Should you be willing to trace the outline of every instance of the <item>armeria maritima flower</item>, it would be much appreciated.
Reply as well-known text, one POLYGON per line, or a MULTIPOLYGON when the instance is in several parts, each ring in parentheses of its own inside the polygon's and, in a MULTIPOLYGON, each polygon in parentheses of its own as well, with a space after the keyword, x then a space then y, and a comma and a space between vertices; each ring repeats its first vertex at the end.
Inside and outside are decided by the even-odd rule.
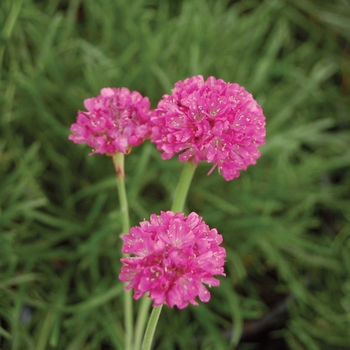
POLYGON ((123 87, 121 88, 102 88, 99 96, 86 99, 83 103, 88 112, 80 111, 79 110, 76 123, 72 124, 70 129, 72 133, 68 139, 76 143, 81 143, 86 142, 93 150, 91 154, 101 153, 102 154, 113 155, 119 152, 126 154, 130 153, 131 147, 140 145, 144 140, 150 137, 151 131, 149 124, 151 112, 149 99, 143 96, 137 91, 130 92, 128 88, 123 87))
POLYGON ((210 76, 205 82, 202 76, 198 75, 176 83, 171 95, 164 95, 151 119, 152 123, 152 140, 156 145, 158 150, 163 151, 162 158, 168 159, 180 152, 179 161, 192 160, 195 164, 201 161, 213 162, 214 166, 209 173, 217 166, 225 179, 230 180, 239 176, 239 170, 246 170, 247 166, 255 163, 260 154, 257 148, 265 143, 265 119, 261 107, 247 91, 239 85, 234 83, 226 83, 222 80, 210 76))
POLYGON ((154 307, 165 303, 172 308, 175 304, 179 309, 185 308, 189 303, 199 305, 194 299, 198 296, 201 301, 206 302, 210 300, 210 293, 204 285, 217 286, 221 283, 212 276, 221 275, 225 276, 223 268, 226 255, 225 249, 219 246, 222 242, 222 236, 218 234, 216 229, 210 229, 194 211, 186 217, 181 213, 175 214, 171 211, 161 212, 160 216, 153 214, 148 221, 141 222, 139 227, 132 227, 129 234, 122 237, 124 244, 122 248, 123 253, 136 255, 132 257, 128 257, 120 259, 124 263, 119 277, 122 282, 130 282, 126 289, 134 288, 134 298, 139 299, 144 293, 149 292, 149 296, 154 302, 154 307))

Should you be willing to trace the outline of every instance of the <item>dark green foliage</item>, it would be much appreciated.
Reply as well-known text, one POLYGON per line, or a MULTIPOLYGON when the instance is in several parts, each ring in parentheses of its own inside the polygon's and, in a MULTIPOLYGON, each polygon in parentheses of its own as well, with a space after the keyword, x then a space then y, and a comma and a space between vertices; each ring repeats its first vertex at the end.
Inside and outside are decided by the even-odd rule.
MULTIPOLYGON (((118 281, 121 240, 117 193, 111 159, 97 155, 88 158, 89 148, 68 141, 69 128, 85 98, 96 96, 104 86, 125 86, 150 97, 154 108, 163 94, 169 93, 174 82, 196 74, 211 75, 245 86, 262 105, 267 119, 267 143, 262 149, 262 157, 237 179, 227 182, 215 172, 208 177, 209 164, 199 164, 187 200, 187 211, 196 211, 223 235, 228 254, 226 272, 221 287, 213 289, 210 303, 180 311, 164 308, 156 334, 155 349, 259 349, 264 337, 280 340, 280 349, 350 349, 350 89, 350 5, 344 0, 330 2, 313 0, 228 1, 66 0, 2 0, 0 4, 0 109, 0 346, 2 350, 41 349, 123 349, 122 285, 118 281), (258 320, 266 325, 253 343, 247 327, 258 320), (278 305, 280 312, 268 320, 267 315, 274 314, 278 305)), ((132 224, 170 207, 173 192, 183 165, 176 160, 162 161, 153 144, 145 143, 126 158, 127 185, 132 224)))

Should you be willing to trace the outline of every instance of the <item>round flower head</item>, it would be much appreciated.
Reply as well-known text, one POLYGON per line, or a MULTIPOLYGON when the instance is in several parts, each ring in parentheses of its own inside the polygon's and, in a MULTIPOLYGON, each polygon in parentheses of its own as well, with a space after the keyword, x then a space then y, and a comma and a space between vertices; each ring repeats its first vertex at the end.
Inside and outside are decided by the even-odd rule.
POLYGON ((172 308, 175 304, 179 309, 185 308, 188 304, 199 305, 194 299, 198 296, 201 301, 206 302, 210 300, 210 293, 204 285, 217 286, 221 283, 212 276, 221 275, 225 276, 223 268, 226 255, 225 249, 219 246, 222 242, 222 236, 218 234, 216 229, 210 229, 195 212, 185 217, 183 213, 175 214, 171 211, 161 212, 160 216, 152 214, 149 221, 142 221, 139 227, 132 227, 129 234, 122 237, 124 244, 121 251, 125 254, 132 254, 136 257, 128 257, 120 259, 124 263, 119 278, 122 282, 130 282, 126 289, 134 288, 134 298, 139 299, 144 293, 149 292, 149 297, 154 300, 153 307, 165 303, 172 308))
POLYGON ((131 92, 126 88, 102 88, 99 96, 87 99, 83 103, 88 112, 80 111, 79 110, 76 123, 72 124, 70 129, 72 133, 68 139, 76 143, 81 143, 85 142, 94 150, 89 154, 94 154, 98 153, 102 154, 113 155, 119 152, 126 154, 130 152, 132 146, 139 146, 145 139, 150 137, 151 131, 149 124, 150 118, 150 103, 148 98, 135 91, 131 92))
POLYGON ((265 143, 265 119, 261 107, 245 89, 237 84, 228 83, 210 76, 205 82, 202 76, 198 75, 176 83, 171 95, 164 95, 151 119, 152 125, 152 140, 156 145, 158 150, 163 151, 162 158, 167 159, 173 157, 175 153, 181 153, 178 160, 183 161, 192 160, 195 165, 200 161, 214 162, 209 174, 217 167, 227 181, 239 176, 239 170, 246 170, 247 166, 255 163, 260 154, 257 148, 265 143))

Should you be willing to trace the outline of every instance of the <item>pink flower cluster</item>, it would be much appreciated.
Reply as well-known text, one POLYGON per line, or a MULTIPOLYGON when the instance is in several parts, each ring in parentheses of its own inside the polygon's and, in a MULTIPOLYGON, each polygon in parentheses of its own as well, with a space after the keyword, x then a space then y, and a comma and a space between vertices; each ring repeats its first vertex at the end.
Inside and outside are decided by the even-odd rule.
POLYGON ((227 181, 238 177, 240 169, 246 170, 247 166, 255 163, 260 154, 257 148, 265 143, 265 119, 261 107, 245 89, 237 84, 226 83, 222 80, 210 76, 205 82, 202 76, 198 75, 176 83, 171 95, 164 95, 162 100, 158 104, 155 115, 151 117, 152 127, 152 140, 156 145, 158 150, 163 151, 162 158, 168 159, 180 152, 179 161, 185 161, 192 160, 195 164, 201 161, 213 162, 214 166, 209 173, 217 166, 224 177, 227 181))
POLYGON ((79 111, 76 123, 72 124, 70 129, 72 133, 68 139, 76 143, 81 143, 86 142, 93 150, 91 154, 99 153, 102 154, 113 155, 119 152, 126 154, 130 153, 131 147, 140 145, 143 141, 151 136, 151 130, 149 126, 150 114, 150 103, 148 98, 143 96, 137 91, 130 92, 126 87, 121 88, 103 88, 97 97, 86 99, 83 103, 88 112, 79 111))
POLYGON ((225 276, 223 268, 226 255, 225 249, 219 246, 222 242, 222 236, 218 234, 216 229, 210 229, 195 212, 185 217, 183 213, 175 214, 171 211, 161 212, 160 216, 153 214, 148 221, 141 222, 139 227, 132 227, 129 234, 122 237, 124 244, 122 250, 123 254, 132 254, 136 256, 120 259, 124 264, 119 277, 122 282, 130 282, 126 289, 134 288, 134 298, 139 299, 144 293, 149 292, 149 296, 154 302, 154 307, 165 303, 172 308, 175 304, 181 310, 189 304, 198 305, 194 298, 198 296, 201 301, 206 302, 210 300, 210 293, 204 285, 217 286, 221 283, 212 276, 221 275, 225 276))

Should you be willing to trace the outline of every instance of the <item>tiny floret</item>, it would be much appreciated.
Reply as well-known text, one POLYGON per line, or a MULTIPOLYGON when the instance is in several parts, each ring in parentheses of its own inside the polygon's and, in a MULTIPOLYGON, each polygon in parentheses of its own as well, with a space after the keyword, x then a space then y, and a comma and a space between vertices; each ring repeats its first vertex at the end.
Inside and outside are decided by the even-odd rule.
POLYGON ((158 150, 163 152, 162 159, 169 159, 179 152, 179 160, 183 162, 191 160, 195 164, 202 160, 214 164, 209 174, 217 167, 227 181, 239 177, 239 170, 246 170, 248 165, 255 164, 260 155, 258 147, 264 144, 266 135, 265 120, 262 109, 252 96, 241 86, 235 83, 226 83, 222 80, 210 76, 205 82, 202 76, 198 75, 176 83, 171 95, 164 95, 151 119, 152 125, 152 142, 156 144, 158 150))
POLYGON ((76 143, 82 143, 86 142, 93 150, 90 154, 102 154, 113 155, 119 152, 126 154, 130 153, 131 147, 140 145, 143 141, 151 136, 151 129, 149 124, 151 115, 149 98, 143 96, 137 91, 130 92, 128 88, 123 87, 121 88, 102 88, 99 96, 86 99, 83 104, 87 111, 79 111, 76 122, 71 126, 70 131, 73 133, 67 138, 76 143))
POLYGON ((210 229, 206 223, 194 212, 185 217, 183 213, 175 213, 168 211, 159 215, 152 214, 149 221, 142 221, 139 226, 131 228, 129 234, 122 236, 123 242, 122 253, 134 255, 120 259, 123 264, 119 278, 122 282, 131 282, 125 287, 126 291, 134 287, 134 298, 138 299, 144 294, 148 292, 150 297, 153 301, 153 306, 158 306, 165 303, 171 308, 175 305, 180 309, 187 307, 189 303, 198 305, 195 299, 197 295, 202 302, 208 302, 210 298, 210 293, 204 285, 213 286, 218 286, 221 282, 212 276, 219 275, 225 276, 223 267, 226 255, 225 249, 221 247, 222 237, 215 229, 210 229))

